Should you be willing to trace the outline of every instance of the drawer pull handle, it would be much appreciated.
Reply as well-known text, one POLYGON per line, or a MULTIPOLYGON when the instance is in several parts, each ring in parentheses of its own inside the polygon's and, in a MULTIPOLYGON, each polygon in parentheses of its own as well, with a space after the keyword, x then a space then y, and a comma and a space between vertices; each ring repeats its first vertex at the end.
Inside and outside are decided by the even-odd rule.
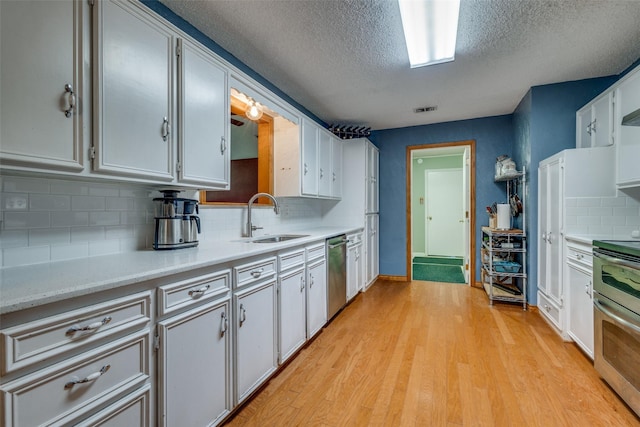
POLYGON ((193 289, 188 291, 189 296, 190 296, 195 299, 200 297, 209 289, 210 285, 206 284, 208 285, 206 285, 199 289, 193 289))
POLYGON ((65 91, 68 95, 68 102, 69 108, 64 111, 65 117, 69 118, 70 117, 71 117, 73 113, 76 106, 76 96, 73 90, 73 88, 71 84, 65 84, 65 88, 64 86, 65 91))
POLYGON ((92 323, 88 325, 82 326, 73 326, 67 330, 65 335, 71 336, 78 332, 94 331, 98 329, 102 326, 108 323, 112 320, 112 317, 108 316, 101 321, 92 323))
POLYGON ((300 292, 303 292, 305 287, 304 279, 302 276, 300 279, 300 292))
POLYGON ((223 311, 221 314, 222 323, 221 326, 221 336, 224 336, 228 329, 228 322, 225 311, 224 313, 223 311))
POLYGON ((259 268, 261 269, 252 270, 250 274, 255 278, 259 278, 263 272, 264 270, 264 268, 259 268))
POLYGON ((239 321, 240 323, 240 327, 246 320, 246 311, 242 303, 239 308, 240 313, 240 317, 239 321))
POLYGON ((314 278, 312 274, 309 275, 310 279, 310 283, 309 286, 310 288, 313 287, 314 283, 314 278))
POLYGON ((71 389, 74 385, 83 383, 92 382, 96 380, 110 369, 110 365, 105 365, 97 372, 93 373, 89 375, 83 379, 74 379, 68 382, 64 386, 65 390, 71 389))

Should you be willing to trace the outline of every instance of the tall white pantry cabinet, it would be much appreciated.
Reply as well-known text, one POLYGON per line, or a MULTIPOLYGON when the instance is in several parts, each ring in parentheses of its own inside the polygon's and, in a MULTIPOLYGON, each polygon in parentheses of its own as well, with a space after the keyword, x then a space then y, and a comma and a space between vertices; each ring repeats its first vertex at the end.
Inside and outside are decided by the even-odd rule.
POLYGON ((538 295, 538 306, 545 319, 551 323, 564 339, 569 339, 567 332, 567 290, 563 279, 565 266, 565 235, 567 231, 567 197, 598 197, 615 196, 615 186, 609 169, 601 165, 613 164, 615 153, 614 147, 592 147, 594 148, 567 149, 540 162, 538 172, 538 295))
POLYGON ((379 153, 377 148, 368 140, 364 138, 344 140, 343 151, 343 188, 344 194, 350 194, 326 213, 327 222, 364 228, 364 288, 368 287, 375 281, 379 274, 379 204, 378 199, 379 187, 378 183, 379 163, 379 153))

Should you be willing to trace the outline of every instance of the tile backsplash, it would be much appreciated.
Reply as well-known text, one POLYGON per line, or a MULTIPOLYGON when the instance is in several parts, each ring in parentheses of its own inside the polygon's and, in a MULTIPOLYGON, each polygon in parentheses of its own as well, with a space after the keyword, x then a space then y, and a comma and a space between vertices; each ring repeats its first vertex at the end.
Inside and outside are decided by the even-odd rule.
MULTIPOLYGON (((153 198, 161 196, 156 187, 127 183, 113 183, 17 176, 0 176, 0 235, 1 267, 7 267, 151 249, 153 243, 154 221, 153 198)), ((252 213, 253 224, 264 228, 254 232, 256 236, 300 229, 310 225, 319 226, 322 219, 322 201, 301 199, 281 199, 280 204, 280 215, 276 215, 270 207, 255 207, 252 213)), ((200 209, 202 232, 199 238, 201 246, 218 244, 222 241, 241 237, 243 226, 246 221, 246 207, 213 207, 207 206, 200 209)), ((199 198, 196 191, 180 193, 180 197, 199 198)))
POLYGON ((566 232, 573 233, 595 235, 604 235, 621 238, 626 237, 630 238, 633 231, 640 229, 640 201, 627 195, 618 190, 617 197, 597 197, 567 198, 566 225, 566 232))

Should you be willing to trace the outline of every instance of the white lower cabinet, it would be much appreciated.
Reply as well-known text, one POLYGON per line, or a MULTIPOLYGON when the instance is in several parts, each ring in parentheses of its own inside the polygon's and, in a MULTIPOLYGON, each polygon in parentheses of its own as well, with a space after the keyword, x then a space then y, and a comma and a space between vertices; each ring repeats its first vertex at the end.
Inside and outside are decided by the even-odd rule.
POLYGON ((149 418, 151 401, 150 403, 151 386, 148 385, 128 395, 116 403, 99 412, 93 416, 74 425, 81 427, 95 427, 152 426, 151 422, 149 418))
POLYGON ((302 268, 283 274, 279 278, 279 290, 278 294, 279 298, 279 363, 283 363, 305 343, 306 339, 306 313, 305 270, 303 264, 302 268))
POLYGON ((232 409, 231 388, 231 335, 229 322, 230 298, 227 296, 221 300, 213 302, 167 319, 158 323, 158 330, 160 346, 158 351, 159 395, 158 425, 165 426, 202 426, 215 424, 226 416, 232 409))
POLYGON ((348 236, 348 243, 346 259, 347 269, 347 299, 348 301, 352 299, 363 289, 364 283, 364 273, 363 268, 364 264, 363 259, 363 254, 362 233, 351 235, 348 236))
POLYGON ((23 376, 1 386, 4 414, 2 424, 8 426, 63 425, 88 417, 109 403, 124 396, 149 381, 149 352, 150 348, 148 331, 141 331, 68 359, 64 361, 23 376))
POLYGON ((234 308, 235 355, 236 403, 241 403, 271 375, 277 367, 277 347, 276 282, 275 277, 233 294, 234 308))
POLYGON ((567 330, 569 335, 588 356, 593 359, 594 341, 593 293, 592 270, 592 250, 590 245, 577 244, 567 238, 564 277, 567 289, 568 299, 567 330))
POLYGON ((307 337, 311 338, 327 323, 327 279, 326 262, 324 257, 307 265, 307 337))

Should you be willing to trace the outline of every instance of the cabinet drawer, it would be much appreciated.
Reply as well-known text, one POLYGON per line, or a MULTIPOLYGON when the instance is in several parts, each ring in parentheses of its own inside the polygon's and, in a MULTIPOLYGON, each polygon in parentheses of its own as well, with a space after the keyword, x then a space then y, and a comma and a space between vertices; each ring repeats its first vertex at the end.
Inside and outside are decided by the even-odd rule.
POLYGON ((149 322, 150 316, 151 292, 143 292, 126 297, 91 306, 38 320, 0 331, 0 344, 3 363, 1 367, 3 375, 9 372, 43 361, 67 351, 84 346, 103 338, 125 331, 141 328, 149 322))
POLYGON ((149 379, 149 332, 143 331, 116 341, 18 379, 1 387, 5 408, 5 425, 18 426, 30 426, 55 424, 60 425, 89 413, 97 408, 125 395, 149 379))
POLYGON ((582 264, 587 267, 592 267, 592 253, 590 247, 584 246, 585 247, 580 247, 569 244, 567 244, 566 258, 572 260, 578 264, 582 264))
POLYGON ((213 273, 162 286, 158 288, 158 315, 162 316, 204 301, 212 300, 225 295, 230 289, 231 274, 230 270, 224 270, 213 273))
POLYGON ((279 269, 280 272, 296 267, 304 265, 305 261, 305 252, 304 248, 284 253, 278 255, 279 269))
POLYGON ((306 250, 306 256, 307 262, 325 257, 325 246, 326 246, 324 242, 321 243, 312 245, 307 247, 306 250))
POLYGON ((111 427, 134 426, 146 427, 150 425, 150 385, 147 385, 142 388, 130 394, 91 417, 81 421, 79 423, 73 422, 73 424, 79 427, 111 427))
POLYGON ((538 305, 540 313, 546 318, 555 326, 560 330, 562 330, 562 326, 561 311, 553 302, 542 293, 538 291, 538 305))
POLYGON ((265 259, 255 262, 241 265, 234 268, 235 282, 235 288, 237 288, 251 284, 261 280, 275 275, 276 271, 276 257, 265 259))

